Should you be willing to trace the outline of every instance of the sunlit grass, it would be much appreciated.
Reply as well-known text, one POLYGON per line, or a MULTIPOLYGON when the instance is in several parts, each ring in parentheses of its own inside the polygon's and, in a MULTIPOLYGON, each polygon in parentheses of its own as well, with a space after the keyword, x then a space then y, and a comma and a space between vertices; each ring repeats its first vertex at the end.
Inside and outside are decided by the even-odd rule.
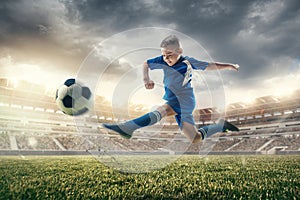
POLYGON ((300 155, 294 156, 210 156, 202 158, 198 156, 184 156, 162 169, 140 174, 129 174, 121 173, 99 162, 93 157, 74 157, 76 156, 64 157, 0 157, 0 199, 299 199, 300 177, 300 155))

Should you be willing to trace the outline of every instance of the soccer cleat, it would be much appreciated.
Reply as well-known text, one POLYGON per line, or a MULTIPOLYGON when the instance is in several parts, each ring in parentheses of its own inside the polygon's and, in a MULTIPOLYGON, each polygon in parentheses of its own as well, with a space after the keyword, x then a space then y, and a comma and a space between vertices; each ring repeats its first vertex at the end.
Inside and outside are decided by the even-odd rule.
POLYGON ((126 127, 122 124, 102 124, 103 127, 113 131, 121 135, 123 138, 130 139, 132 136, 133 131, 126 130, 126 127))
POLYGON ((239 131, 239 128, 234 125, 223 119, 220 119, 218 123, 221 124, 223 124, 223 132, 226 132, 227 130, 230 131, 239 131))

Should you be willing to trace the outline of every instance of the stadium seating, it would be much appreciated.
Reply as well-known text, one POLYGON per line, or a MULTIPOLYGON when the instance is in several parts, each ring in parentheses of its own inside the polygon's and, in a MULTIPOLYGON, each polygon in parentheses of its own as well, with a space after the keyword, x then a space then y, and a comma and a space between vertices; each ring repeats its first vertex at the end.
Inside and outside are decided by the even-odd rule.
POLYGON ((0 149, 10 149, 10 145, 9 136, 8 137, 9 132, 4 131, 0 131, 0 149))
MULTIPOLYGON (((126 120, 143 114, 149 110, 140 105, 136 106, 141 109, 135 109, 135 105, 130 105, 129 110, 119 109, 114 108, 114 114, 110 102, 99 96, 95 96, 95 113, 83 116, 80 120, 76 120, 72 117, 62 114, 58 109, 54 100, 55 91, 46 90, 41 86, 25 82, 17 86, 5 79, 0 79, 0 150, 33 150, 42 151, 46 150, 57 151, 92 151, 97 150, 131 152, 192 152, 197 153, 206 147, 206 145, 211 145, 210 152, 244 152, 249 151, 267 153, 272 153, 275 148, 284 151, 300 151, 300 108, 299 89, 291 97, 281 97, 267 96, 258 98, 252 104, 234 103, 227 106, 225 118, 240 128, 241 132, 218 133, 206 142, 191 145, 179 130, 174 117, 168 117, 158 124, 151 127, 147 127, 136 131, 131 141, 124 139, 115 134, 101 128, 100 123, 107 122, 112 123, 126 120)), ((197 126, 201 126, 213 123, 225 113, 219 113, 217 108, 205 108, 196 110, 194 114, 197 126)))

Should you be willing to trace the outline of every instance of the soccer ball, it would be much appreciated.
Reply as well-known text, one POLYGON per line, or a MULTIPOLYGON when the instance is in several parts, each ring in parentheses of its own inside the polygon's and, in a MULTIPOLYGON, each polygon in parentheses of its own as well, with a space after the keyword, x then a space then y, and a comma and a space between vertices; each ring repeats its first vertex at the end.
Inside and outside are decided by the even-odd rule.
POLYGON ((73 79, 69 79, 65 81, 63 85, 62 85, 57 89, 56 94, 55 100, 57 105, 62 112, 68 115, 74 116, 81 115, 89 111, 92 107, 92 93, 89 88, 78 82, 77 80, 73 79))

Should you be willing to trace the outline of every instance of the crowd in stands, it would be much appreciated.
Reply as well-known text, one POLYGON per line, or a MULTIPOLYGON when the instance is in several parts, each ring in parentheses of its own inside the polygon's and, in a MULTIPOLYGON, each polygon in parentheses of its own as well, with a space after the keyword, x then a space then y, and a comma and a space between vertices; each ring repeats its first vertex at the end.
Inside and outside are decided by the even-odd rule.
POLYGON ((256 150, 269 140, 270 139, 262 138, 249 138, 245 139, 245 138, 240 141, 241 142, 235 143, 237 144, 228 150, 229 151, 251 151, 256 150))
POLYGON ((276 146, 282 147, 286 147, 285 150, 300 150, 300 136, 292 135, 285 135, 287 136, 279 137, 275 137, 271 144, 267 146, 267 147, 262 150, 267 151, 273 148, 274 147, 278 147, 276 146))
POLYGON ((94 148, 94 145, 84 138, 82 136, 78 135, 65 134, 55 138, 62 144, 65 149, 70 150, 83 150, 90 149, 94 148))
MULTIPOLYGON (((300 135, 289 135, 266 137, 242 138, 218 138, 213 142, 205 144, 205 142, 198 144, 192 144, 186 140, 153 139, 135 139, 127 140, 117 136, 110 137, 103 135, 76 135, 72 134, 56 135, 40 135, 32 133, 33 134, 22 134, 14 133, 14 137, 16 141, 19 150, 79 150, 83 151, 90 150, 97 150, 102 149, 108 151, 136 151, 155 152, 159 151, 166 152, 198 152, 202 149, 204 149, 207 144, 211 145, 209 151, 222 152, 227 151, 231 152, 242 151, 255 151, 271 140, 271 142, 261 151, 267 151, 277 146, 284 146, 286 150, 300 150, 300 135), (62 148, 54 142, 54 138, 61 144, 62 148)), ((0 149, 10 149, 11 147, 8 132, 1 132, 0 137, 0 149)))
POLYGON ((8 137, 9 132, 4 131, 0 131, 0 149, 10 149, 10 145, 9 136, 8 137))
POLYGON ((217 143, 214 145, 213 150, 214 151, 225 151, 234 145, 241 141, 241 139, 240 139, 230 138, 232 139, 225 140, 221 140, 217 143))
MULTIPOLYGON (((120 120, 124 120, 124 114, 120 111, 119 117, 115 112, 115 119, 109 103, 100 97, 96 97, 97 99, 95 115, 82 117, 80 122, 71 117, 63 114, 58 110, 53 97, 45 95, 45 91, 41 88, 33 85, 29 87, 21 84, 20 88, 6 88, 10 85, 2 79, 0 79, 0 90, 1 94, 0 109, 0 150, 14 149, 25 150, 57 150, 61 151, 70 150, 93 150, 124 151, 142 151, 151 152, 158 151, 175 152, 179 151, 192 152, 198 152, 207 148, 211 151, 221 152, 226 151, 255 151, 259 149, 266 152, 277 146, 283 146, 287 150, 300 150, 300 110, 299 103, 290 105, 288 100, 283 104, 273 103, 274 108, 263 104, 252 108, 248 108, 249 112, 240 114, 234 109, 230 109, 229 115, 227 119, 243 129, 239 132, 219 133, 211 138, 215 140, 208 140, 199 144, 191 144, 180 132, 173 117, 166 119, 157 125, 138 130, 132 139, 128 140, 100 128, 100 123, 105 122, 111 123, 120 120), (260 109, 259 114, 250 114, 256 109, 260 109), (276 105, 281 105, 277 109, 276 105), (261 108, 265 106, 266 110, 261 108), (268 114, 269 110, 272 114, 268 114)), ((130 117, 137 116, 143 114, 142 109, 135 111, 132 105, 130 112, 130 117)), ((195 118, 201 125, 206 124, 201 119, 200 109, 195 118)), ((209 113, 213 116, 216 113, 209 113)), ((209 119, 207 123, 212 122, 209 119)))
POLYGON ((13 135, 17 143, 18 149, 23 150, 60 150, 51 137, 47 135, 39 135, 38 133, 34 133, 30 134, 26 133, 27 134, 17 134, 13 135))
POLYGON ((277 128, 269 127, 259 128, 255 130, 242 130, 238 132, 230 132, 225 134, 223 133, 217 135, 220 137, 237 136, 262 135, 267 135, 282 134, 289 133, 300 132, 300 126, 297 125, 297 127, 290 126, 277 128))
MULTIPOLYGON (((99 125, 99 121, 88 117, 82 125, 77 124, 69 118, 62 114, 23 110, 21 118, 19 113, 15 112, 19 108, 13 108, 5 116, 0 118, 0 125, 2 129, 0 137, 0 149, 11 149, 9 135, 13 134, 19 149, 24 150, 91 150, 104 149, 112 151, 177 151, 198 152, 203 149, 202 144, 198 145, 191 144, 182 136, 178 136, 181 134, 176 125, 170 124, 165 125, 161 124, 139 130, 131 140, 125 140, 116 135, 102 130, 99 125), (62 147, 58 146, 53 139, 54 138, 60 143, 62 147)), ((287 146, 286 150, 299 150, 299 137, 300 125, 296 124, 294 125, 278 126, 258 127, 254 130, 243 130, 239 132, 219 133, 212 138, 220 138, 217 142, 213 144, 211 151, 254 151, 272 138, 277 135, 273 142, 268 145, 263 151, 267 151, 271 149, 275 146, 287 146)))

